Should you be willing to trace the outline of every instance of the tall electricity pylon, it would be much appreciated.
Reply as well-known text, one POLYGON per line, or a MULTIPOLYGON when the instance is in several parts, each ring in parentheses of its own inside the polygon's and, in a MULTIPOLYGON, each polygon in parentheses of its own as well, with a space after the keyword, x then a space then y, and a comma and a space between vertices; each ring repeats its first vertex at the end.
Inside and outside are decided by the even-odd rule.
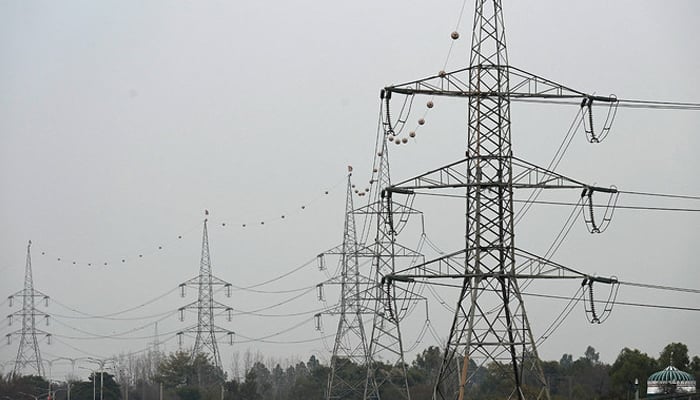
MULTIPOLYGON (((231 284, 212 275, 212 271, 207 228, 207 217, 203 223, 203 235, 199 275, 181 284, 182 293, 184 297, 184 287, 189 286, 198 288, 198 300, 180 308, 181 319, 184 319, 184 310, 189 309, 197 310, 198 321, 197 325, 177 333, 181 337, 186 332, 196 333, 195 344, 192 350, 192 359, 201 354, 209 355, 215 366, 223 372, 223 368, 217 342, 216 335, 223 332, 232 339, 233 332, 216 326, 214 316, 214 310, 224 310, 228 315, 228 320, 231 320, 232 308, 214 300, 214 286, 222 286, 226 289, 227 297, 231 297, 231 284)), ((208 217, 208 210, 204 214, 208 217)))
POLYGON ((341 245, 323 253, 319 257, 327 255, 338 255, 340 259, 340 275, 323 283, 324 285, 335 284, 340 286, 340 301, 338 305, 316 315, 318 319, 321 314, 339 315, 339 317, 331 361, 326 394, 326 400, 358 398, 364 394, 365 380, 364 376, 356 376, 354 369, 367 364, 368 346, 363 320, 363 316, 372 313, 371 308, 367 307, 368 301, 366 294, 371 285, 371 280, 360 273, 360 258, 372 255, 362 244, 358 243, 353 198, 352 167, 348 167, 347 187, 346 194, 343 241, 341 245))
MULTIPOLYGON (((412 304, 424 299, 412 291, 412 287, 405 288, 385 285, 384 277, 396 272, 397 264, 402 260, 415 261, 422 258, 421 254, 398 243, 396 237, 411 215, 421 214, 405 204, 395 203, 387 189, 391 185, 387 139, 394 134, 389 122, 379 134, 377 145, 376 172, 374 183, 374 194, 370 203, 357 211, 375 219, 376 233, 372 247, 373 290, 368 293, 367 299, 374 304, 372 331, 369 344, 364 399, 380 399, 382 394, 398 399, 410 399, 400 322, 406 315, 412 304)), ((388 100, 382 91, 382 100, 388 100)))
POLYGON ((22 309, 11 314, 8 317, 11 325, 13 317, 20 317, 22 321, 22 329, 7 334, 8 342, 13 335, 20 335, 20 341, 13 371, 13 376, 19 376, 26 369, 39 376, 44 376, 44 370, 37 335, 44 335, 50 339, 50 334, 36 328, 36 318, 45 318, 48 325, 49 315, 38 310, 36 306, 35 298, 39 297, 43 299, 47 306, 49 297, 34 288, 31 261, 31 240, 27 246, 24 286, 24 289, 8 297, 12 306, 12 300, 16 297, 22 297, 22 309))
POLYGON ((476 4, 469 67, 449 73, 442 71, 435 76, 386 88, 386 93, 466 98, 468 102, 467 158, 386 188, 389 194, 414 194, 422 190, 445 190, 459 188, 466 190, 466 239, 465 248, 415 267, 412 271, 386 276, 385 280, 396 284, 432 279, 462 280, 461 288, 434 393, 434 399, 473 398, 469 391, 476 378, 475 371, 486 366, 495 366, 511 377, 511 385, 505 388, 508 399, 550 398, 519 286, 519 281, 540 278, 585 278, 584 282, 616 283, 612 279, 591 277, 516 248, 514 242, 513 189, 541 190, 548 188, 582 189, 585 197, 599 191, 614 194, 616 190, 590 186, 513 157, 511 145, 510 103, 512 99, 544 99, 548 101, 582 98, 582 112, 591 116, 593 102, 616 106, 617 98, 588 95, 508 65, 503 13, 500 0, 476 0, 476 4))

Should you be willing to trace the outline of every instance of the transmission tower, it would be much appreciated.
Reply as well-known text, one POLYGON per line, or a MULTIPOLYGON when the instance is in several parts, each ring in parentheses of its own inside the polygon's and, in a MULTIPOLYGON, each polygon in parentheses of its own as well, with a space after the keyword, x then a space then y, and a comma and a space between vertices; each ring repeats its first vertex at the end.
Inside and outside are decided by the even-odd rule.
MULTIPOLYGON (((615 279, 592 277, 515 248, 513 189, 541 190, 548 188, 584 189, 582 196, 590 202, 594 193, 601 192, 614 195, 617 190, 590 186, 513 157, 510 128, 510 103, 512 99, 582 99, 580 115, 587 115, 592 123, 593 102, 609 105, 608 118, 617 105, 617 98, 588 95, 508 65, 503 14, 500 0, 476 0, 469 67, 449 73, 442 71, 432 77, 386 88, 385 92, 411 96, 418 95, 461 97, 468 100, 467 158, 386 188, 389 194, 414 194, 422 190, 442 190, 460 188, 466 189, 466 241, 464 249, 386 277, 386 282, 400 284, 419 280, 440 279, 461 280, 461 288, 434 393, 436 399, 471 398, 469 390, 474 381, 476 371, 487 364, 499 367, 511 377, 511 386, 506 389, 508 398, 549 398, 549 394, 519 287, 519 281, 540 278, 584 279, 584 285, 592 286, 594 282, 616 284, 615 279)), ((585 127, 591 142, 599 142, 591 124, 585 127)), ((607 121, 601 134, 605 134, 609 127, 607 121)))
POLYGON ((14 297, 21 297, 22 301, 22 309, 7 316, 11 325, 14 316, 22 319, 22 329, 6 334, 9 343, 11 336, 20 336, 20 341, 12 375, 19 376, 23 370, 28 370, 33 374, 44 377, 44 371, 37 335, 44 335, 50 340, 50 334, 36 328, 36 319, 44 317, 48 326, 49 315, 37 309, 35 299, 42 298, 47 306, 49 297, 34 288, 31 261, 31 241, 28 242, 27 249, 24 285, 24 289, 10 296, 9 297, 11 307, 14 297))
MULTIPOLYGON (((341 245, 323 253, 319 257, 327 255, 338 255, 340 259, 340 276, 333 277, 322 285, 335 284, 340 286, 340 301, 338 305, 324 311, 323 314, 339 315, 328 380, 326 400, 337 399, 358 398, 362 396, 364 392, 365 377, 359 376, 354 376, 354 368, 358 365, 365 366, 367 362, 368 347, 365 328, 363 322, 363 316, 373 311, 367 306, 366 296, 367 290, 371 285, 371 281, 360 273, 360 257, 367 257, 372 254, 359 243, 358 244, 353 199, 352 167, 348 167, 347 187, 346 194, 343 241, 341 245)), ((321 312, 315 316, 320 319, 321 312)))
MULTIPOLYGON (((364 399, 380 399, 383 392, 394 398, 410 399, 403 343, 400 328, 400 324, 414 303, 425 299, 413 292, 413 287, 401 287, 385 285, 384 277, 394 273, 401 260, 415 261, 422 258, 421 254, 398 243, 396 237, 408 221, 410 216, 422 213, 404 204, 395 202, 387 188, 391 186, 389 166, 388 139, 394 134, 388 113, 387 120, 379 134, 377 141, 377 156, 375 161, 374 194, 370 203, 356 211, 373 218, 376 225, 376 234, 372 248, 373 291, 368 292, 367 300, 374 304, 372 330, 369 344, 364 399)), ((390 96, 385 98, 382 90, 382 99, 388 102, 390 96)))
MULTIPOLYGON (((197 287, 198 291, 198 300, 180 308, 181 320, 184 320, 184 310, 193 309, 197 311, 197 325, 177 333, 181 339, 185 332, 196 333, 195 342, 191 355, 192 359, 201 354, 209 355, 215 366, 223 372, 223 367, 218 347, 216 335, 222 333, 227 335, 232 342, 233 332, 216 326, 215 321, 215 310, 222 310, 226 312, 230 322, 232 308, 214 300, 214 286, 223 286, 226 290, 227 297, 231 297, 231 284, 212 275, 212 271, 207 228, 208 218, 205 218, 203 224, 203 235, 199 275, 179 285, 183 298, 185 286, 197 287)), ((205 216, 208 216, 209 212, 205 210, 205 216)))

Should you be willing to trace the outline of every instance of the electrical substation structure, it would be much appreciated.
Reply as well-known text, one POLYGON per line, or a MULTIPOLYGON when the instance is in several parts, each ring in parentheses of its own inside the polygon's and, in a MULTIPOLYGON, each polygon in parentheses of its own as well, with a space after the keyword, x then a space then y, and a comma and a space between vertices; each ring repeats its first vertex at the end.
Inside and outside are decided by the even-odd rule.
MULTIPOLYGON (((192 359, 201 354, 205 354, 211 357, 211 362, 222 372, 223 367, 217 341, 217 334, 226 334, 231 342, 234 332, 215 325, 215 310, 223 310, 227 315, 230 322, 233 308, 214 300, 214 288, 218 286, 225 288, 227 297, 231 297, 231 284, 213 275, 212 271, 207 228, 207 217, 203 223, 203 234, 199 273, 198 275, 180 285, 182 297, 187 286, 198 288, 198 297, 196 301, 179 308, 181 320, 184 320, 184 312, 189 309, 197 311, 197 325, 177 333, 180 338, 186 333, 195 333, 195 343, 192 349, 192 359)), ((208 210, 204 214, 208 217, 208 210)))
POLYGON ((22 324, 21 329, 11 332, 6 335, 9 343, 12 336, 20 336, 20 341, 12 375, 17 377, 21 375, 23 371, 32 371, 29 373, 44 377, 45 376, 41 354, 37 336, 42 335, 50 339, 51 334, 42 330, 36 328, 37 319, 44 318, 48 325, 49 315, 36 308, 36 299, 41 298, 47 306, 49 297, 34 288, 31 259, 31 240, 27 246, 24 286, 22 290, 9 296, 10 307, 14 298, 21 298, 22 304, 22 309, 8 315, 10 325, 15 317, 20 318, 22 324))

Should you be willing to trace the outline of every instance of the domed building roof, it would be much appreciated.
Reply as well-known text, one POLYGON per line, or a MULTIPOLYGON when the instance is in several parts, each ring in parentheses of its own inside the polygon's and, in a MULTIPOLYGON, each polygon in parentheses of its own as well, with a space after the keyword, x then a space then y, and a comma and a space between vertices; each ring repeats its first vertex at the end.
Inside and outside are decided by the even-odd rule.
POLYGON ((657 372, 649 376, 648 380, 651 381, 679 382, 684 381, 695 381, 695 378, 690 374, 682 371, 672 366, 670 366, 665 369, 657 372))
POLYGON ((657 394, 680 393, 696 393, 696 384, 695 377, 672 366, 670 366, 663 370, 656 372, 649 376, 647 383, 647 395, 657 394))

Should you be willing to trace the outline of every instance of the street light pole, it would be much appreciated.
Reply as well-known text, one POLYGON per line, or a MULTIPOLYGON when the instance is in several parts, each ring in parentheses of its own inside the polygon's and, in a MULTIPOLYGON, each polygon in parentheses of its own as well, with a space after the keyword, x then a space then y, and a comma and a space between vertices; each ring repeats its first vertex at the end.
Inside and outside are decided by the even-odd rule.
POLYGON ((80 366, 77 368, 84 369, 91 372, 92 379, 93 383, 93 393, 92 400, 96 400, 96 370, 94 370, 80 366))
POLYGON ((103 390, 104 384, 103 379, 104 371, 103 366, 102 364, 100 374, 101 372, 100 379, 100 400, 103 400, 103 390))

